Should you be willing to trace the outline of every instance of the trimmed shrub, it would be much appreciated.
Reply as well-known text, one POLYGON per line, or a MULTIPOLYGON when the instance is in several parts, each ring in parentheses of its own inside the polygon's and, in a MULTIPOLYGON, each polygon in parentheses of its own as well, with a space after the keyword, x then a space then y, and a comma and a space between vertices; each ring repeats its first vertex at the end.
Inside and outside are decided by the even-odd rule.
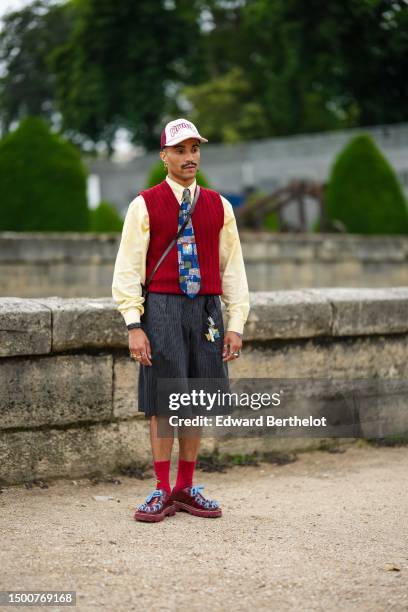
POLYGON ((402 189, 392 168, 369 135, 362 134, 353 138, 340 153, 334 163, 326 190, 326 203, 328 220, 342 222, 350 233, 375 234, 408 234, 408 217, 407 204, 402 189))
MULTIPOLYGON (((163 165, 162 161, 155 163, 151 168, 147 179, 146 188, 152 187, 158 184, 164 180, 167 175, 167 171, 163 165)), ((206 178, 202 173, 200 169, 196 174, 196 179, 198 184, 204 188, 208 188, 210 187, 206 178)))
POLYGON ((22 121, 17 129, 3 138, 0 144, 0 230, 21 231, 87 231, 89 226, 89 216, 87 200, 87 172, 82 162, 80 152, 70 143, 65 141, 58 135, 51 133, 45 121, 38 117, 28 117, 22 121))
POLYGON ((90 231, 95 232, 121 232, 123 227, 123 220, 114 205, 106 201, 101 201, 98 207, 95 209, 90 210, 90 231))

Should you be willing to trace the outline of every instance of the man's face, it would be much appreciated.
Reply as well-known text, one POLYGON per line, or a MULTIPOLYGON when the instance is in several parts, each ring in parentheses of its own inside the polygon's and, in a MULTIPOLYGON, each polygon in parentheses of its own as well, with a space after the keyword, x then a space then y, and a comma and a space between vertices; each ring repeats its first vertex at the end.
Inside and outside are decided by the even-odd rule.
POLYGON ((178 144, 171 146, 167 146, 160 153, 161 158, 167 165, 169 175, 187 182, 189 180, 193 181, 199 167, 200 161, 200 141, 195 138, 191 138, 185 140, 178 144))

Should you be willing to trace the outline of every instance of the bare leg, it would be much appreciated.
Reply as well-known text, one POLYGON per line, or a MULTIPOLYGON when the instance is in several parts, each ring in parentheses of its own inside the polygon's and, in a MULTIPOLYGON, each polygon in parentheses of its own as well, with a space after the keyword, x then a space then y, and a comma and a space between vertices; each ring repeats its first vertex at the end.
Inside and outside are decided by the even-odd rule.
POLYGON ((178 438, 179 444, 179 459, 187 461, 195 461, 197 458, 201 440, 201 427, 187 427, 187 436, 185 433, 183 436, 183 428, 179 428, 181 431, 178 438), (192 435, 193 432, 196 435, 192 435))
POLYGON ((174 440, 174 436, 168 437, 158 437, 157 433, 158 421, 159 418, 166 418, 164 417, 151 416, 150 421, 150 436, 153 459, 155 461, 165 461, 171 459, 172 449, 174 440))

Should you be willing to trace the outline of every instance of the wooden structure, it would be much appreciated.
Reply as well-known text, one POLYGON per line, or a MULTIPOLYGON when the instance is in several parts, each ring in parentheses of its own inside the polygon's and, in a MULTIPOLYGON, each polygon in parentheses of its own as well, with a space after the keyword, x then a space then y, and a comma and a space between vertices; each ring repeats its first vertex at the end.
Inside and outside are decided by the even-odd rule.
POLYGON ((317 181, 295 179, 286 186, 280 188, 265 196, 248 201, 236 210, 237 221, 240 227, 244 228, 261 230, 265 228, 264 224, 266 215, 272 212, 276 213, 278 220, 278 232, 308 232, 307 226, 306 207, 311 198, 316 201, 318 205, 320 224, 320 231, 331 231, 342 232, 346 231, 341 223, 330 223, 326 215, 324 199, 324 192, 325 184, 317 181), (282 213, 285 207, 297 202, 299 223, 295 225, 285 220, 282 213))

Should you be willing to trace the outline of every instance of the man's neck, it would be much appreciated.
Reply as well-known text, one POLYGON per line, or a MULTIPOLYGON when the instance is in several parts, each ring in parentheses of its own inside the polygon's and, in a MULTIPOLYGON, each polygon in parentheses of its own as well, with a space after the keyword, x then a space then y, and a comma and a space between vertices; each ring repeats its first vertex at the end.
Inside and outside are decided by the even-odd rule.
POLYGON ((186 180, 180 179, 177 177, 172 176, 169 172, 167 177, 184 187, 189 187, 193 184, 196 179, 195 176, 192 180, 190 179, 186 180))

